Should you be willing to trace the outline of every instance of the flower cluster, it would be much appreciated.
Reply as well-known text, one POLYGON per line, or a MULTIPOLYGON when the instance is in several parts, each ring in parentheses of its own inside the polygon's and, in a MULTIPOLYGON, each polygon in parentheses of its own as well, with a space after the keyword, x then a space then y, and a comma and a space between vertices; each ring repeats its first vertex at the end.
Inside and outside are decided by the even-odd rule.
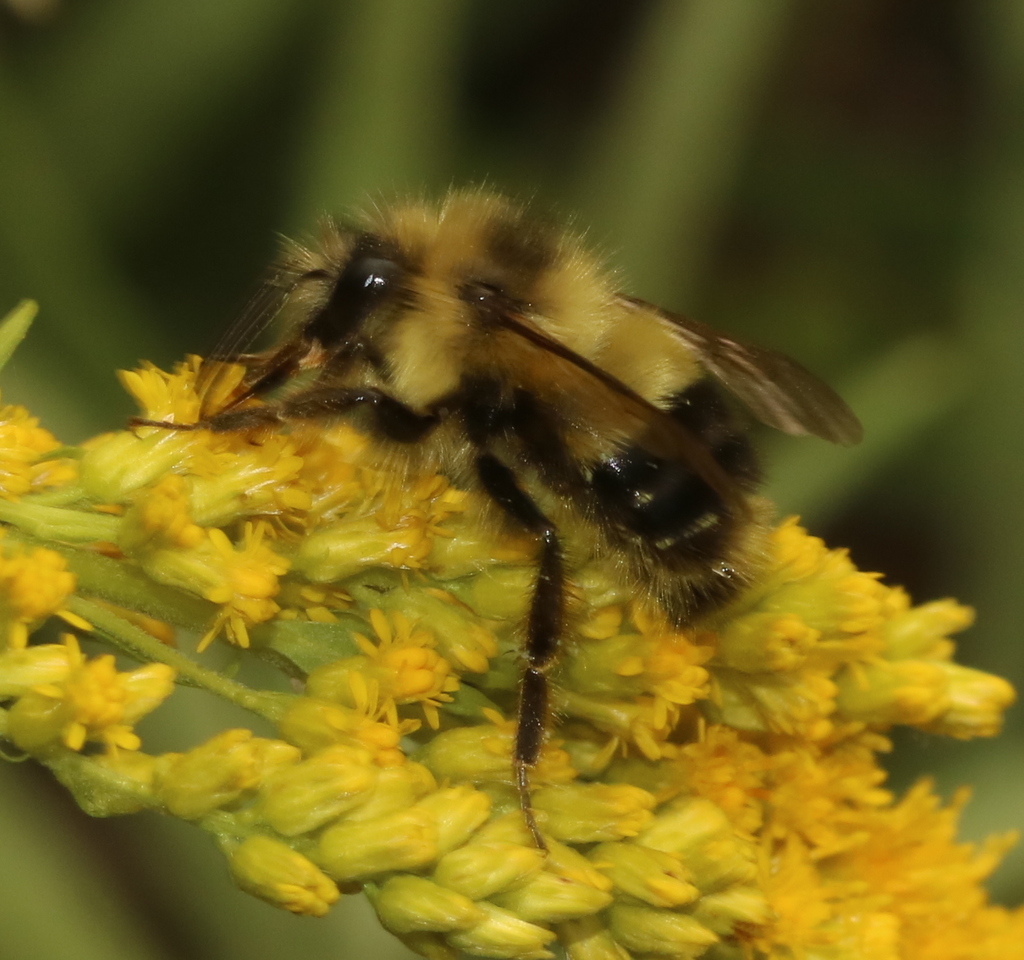
MULTIPOLYGON (((899 799, 886 790, 877 758, 896 723, 962 738, 993 735, 1014 691, 1001 679, 955 664, 949 635, 969 625, 971 612, 949 600, 920 606, 786 519, 774 529, 758 583, 696 628, 676 629, 596 562, 573 570, 572 625, 554 674, 555 720, 533 776, 532 804, 549 849, 537 849, 524 822, 510 761, 518 680, 517 637, 534 575, 534 544, 494 533, 479 498, 434 475, 397 478, 376 460, 372 443, 343 424, 258 437, 147 426, 99 436, 63 460, 22 410, 0 408, 0 473, 5 527, 0 554, 0 738, 48 766, 89 814, 106 815, 152 809, 193 822, 213 835, 240 887, 293 913, 322 916, 342 894, 365 890, 385 927, 425 957, 452 960, 458 955, 539 960, 561 948, 572 959, 798 957, 838 960, 1017 956, 1024 941, 1024 914, 988 905, 981 885, 1012 838, 974 846, 954 839, 961 798, 944 807, 923 782, 899 799), (272 721, 273 737, 238 727, 162 755, 147 752, 133 725, 172 693, 176 676, 272 721), (256 689, 214 670, 202 650, 214 643, 280 668, 279 689, 256 689), (31 635, 51 618, 141 664, 130 669, 107 651, 86 658, 74 636, 31 635)), ((192 423, 202 415, 201 364, 194 358, 168 374, 149 367, 122 376, 147 419, 192 423)))

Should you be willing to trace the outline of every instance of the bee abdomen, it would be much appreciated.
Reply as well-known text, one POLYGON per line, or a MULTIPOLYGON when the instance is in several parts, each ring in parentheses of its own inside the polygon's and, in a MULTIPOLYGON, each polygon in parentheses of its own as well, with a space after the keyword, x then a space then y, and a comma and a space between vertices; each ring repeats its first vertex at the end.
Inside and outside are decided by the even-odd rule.
MULTIPOLYGON (((590 472, 590 483, 599 512, 612 533, 627 541, 640 541, 669 567, 711 562, 725 555, 735 521, 719 493, 682 457, 674 459, 657 456, 638 445, 620 448, 596 464, 590 472)), ((759 477, 751 443, 738 427, 733 415, 713 384, 703 379, 677 394, 667 410, 705 444, 711 455, 743 492, 753 488, 759 477)))

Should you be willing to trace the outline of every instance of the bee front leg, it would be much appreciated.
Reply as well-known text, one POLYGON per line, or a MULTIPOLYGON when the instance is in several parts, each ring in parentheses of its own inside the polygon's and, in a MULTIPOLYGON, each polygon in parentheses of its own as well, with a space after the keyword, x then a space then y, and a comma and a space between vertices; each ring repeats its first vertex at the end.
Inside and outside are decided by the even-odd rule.
POLYGON ((482 452, 476 460, 477 474, 485 490, 504 511, 540 539, 542 547, 537 579, 529 610, 524 654, 526 662, 520 689, 513 761, 515 779, 526 824, 538 848, 547 849, 535 819, 530 797, 530 770, 537 762, 543 744, 549 710, 549 686, 546 674, 554 660, 564 626, 565 582, 561 548, 556 528, 521 487, 512 471, 491 454, 482 452))

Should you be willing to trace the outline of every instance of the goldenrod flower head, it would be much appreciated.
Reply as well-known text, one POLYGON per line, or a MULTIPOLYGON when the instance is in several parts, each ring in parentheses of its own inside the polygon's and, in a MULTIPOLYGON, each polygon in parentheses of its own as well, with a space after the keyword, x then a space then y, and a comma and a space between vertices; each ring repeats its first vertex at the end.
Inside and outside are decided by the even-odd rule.
POLYGON ((74 635, 65 636, 67 667, 60 679, 35 685, 22 695, 10 709, 7 732, 16 745, 29 752, 42 752, 58 743, 74 751, 80 751, 88 741, 101 742, 108 748, 137 749, 141 742, 131 727, 137 720, 154 709, 173 691, 174 671, 165 664, 153 663, 128 672, 118 672, 113 655, 107 654, 88 660, 82 655, 74 635))
MULTIPOLYGON (((536 544, 490 525, 483 499, 436 474, 400 471, 347 423, 239 433, 140 427, 87 443, 80 470, 6 486, 0 423, 0 488, 7 531, 0 548, 0 734, 51 767, 88 811, 104 815, 152 808, 214 832, 240 887, 291 912, 322 916, 343 891, 365 889, 387 928, 424 956, 454 960, 457 955, 536 960, 563 952, 571 959, 795 957, 850 960, 1011 955, 1024 935, 1024 915, 988 906, 981 887, 1009 840, 957 845, 954 830, 962 799, 943 807, 925 783, 894 799, 877 760, 895 723, 963 738, 994 734, 1014 693, 1005 681, 954 663, 951 634, 969 625, 971 612, 949 600, 920 605, 787 520, 766 537, 764 569, 743 596, 695 627, 674 628, 604 564, 573 560, 569 625, 553 672, 552 717, 540 760, 530 771, 532 807, 549 849, 537 849, 523 818, 512 765, 522 623, 536 574, 536 544), (132 725, 169 694, 174 669, 190 683, 260 716, 274 731, 265 737, 239 726, 164 754, 148 753, 132 725), (29 633, 54 613, 144 664, 121 671, 112 655, 84 658, 75 643, 33 643, 29 633), (258 656, 290 680, 266 691, 216 672, 195 649, 228 641, 236 661, 258 656), (67 490, 62 507, 38 500, 38 485, 67 490)), ((193 357, 168 375, 148 366, 122 377, 147 418, 193 425, 237 395, 243 368, 221 363, 214 377, 193 357)), ((16 461, 40 466, 56 443, 30 433, 9 447, 37 451, 16 461)), ((19 430, 39 429, 21 414, 8 414, 19 430)))
POLYGON ((77 471, 74 461, 62 458, 52 458, 47 455, 60 448, 60 443, 46 430, 39 426, 38 418, 33 416, 22 406, 8 404, 0 406, 0 499, 14 499, 29 493, 70 484, 76 479, 77 471))
POLYGON ((29 548, 16 544, 6 543, 0 538, 0 648, 21 649, 27 644, 29 632, 50 616, 62 613, 63 604, 75 587, 75 576, 68 571, 65 558, 55 551, 41 547, 29 548))

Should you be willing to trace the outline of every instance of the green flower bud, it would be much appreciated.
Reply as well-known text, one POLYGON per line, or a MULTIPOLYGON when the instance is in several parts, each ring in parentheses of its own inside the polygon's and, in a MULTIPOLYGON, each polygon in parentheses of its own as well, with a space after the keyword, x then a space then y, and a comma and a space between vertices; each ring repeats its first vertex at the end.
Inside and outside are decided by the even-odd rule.
POLYGON ((260 816, 283 836, 293 836, 309 832, 331 821, 364 801, 377 782, 380 769, 373 765, 370 752, 362 748, 339 745, 325 749, 309 759, 279 771, 266 779, 261 791, 260 816))
POLYGON ((461 893, 474 900, 486 899, 542 869, 545 859, 545 853, 537 848, 514 843, 496 841, 487 843, 476 842, 454 849, 440 860, 434 872, 434 879, 439 883, 461 893))
POLYGON ((331 905, 339 899, 340 894, 336 885, 308 859, 281 842, 265 836, 256 835, 248 838, 230 853, 229 861, 233 876, 241 888, 273 904, 294 913, 320 917, 327 913, 331 905))
POLYGON ((525 921, 508 912, 483 900, 477 905, 484 913, 484 920, 467 930, 450 934, 447 939, 451 945, 469 954, 501 960, 546 960, 554 955, 545 946, 557 937, 552 931, 525 921))
POLYGON ((699 897, 699 891, 692 882, 692 873, 677 856, 632 842, 602 843, 590 852, 589 857, 594 864, 603 870, 618 890, 653 906, 663 908, 675 908, 692 902, 699 897))
POLYGON ((446 932, 466 929, 483 921, 485 912, 470 899, 452 890, 439 885, 426 878, 408 875, 398 875, 387 880, 373 897, 373 904, 383 924, 398 935, 416 932, 446 932))
POLYGON ((621 903, 617 903, 608 910, 609 927, 614 936, 626 949, 635 954, 684 958, 688 960, 701 956, 710 946, 718 941, 718 936, 689 915, 621 903))
POLYGON ((585 843, 616 839, 635 835, 652 821, 655 798, 646 791, 628 784, 599 784, 574 783, 535 790, 532 800, 534 808, 545 814, 544 831, 564 842, 585 843))
POLYGON ((422 869, 438 858, 436 823, 428 810, 412 808, 390 815, 370 820, 340 823, 323 831, 313 857, 330 875, 339 880, 365 880, 389 872, 422 869))

